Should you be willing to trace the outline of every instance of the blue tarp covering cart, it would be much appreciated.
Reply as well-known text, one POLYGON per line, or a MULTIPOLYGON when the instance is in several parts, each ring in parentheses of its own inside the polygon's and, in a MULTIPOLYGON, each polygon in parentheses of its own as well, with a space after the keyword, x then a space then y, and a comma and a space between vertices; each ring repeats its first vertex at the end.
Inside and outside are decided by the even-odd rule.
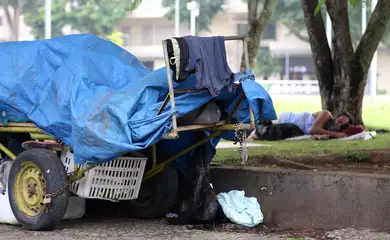
MULTIPOLYGON (((41 41, 0 43, 0 79, 0 111, 6 112, 5 116, 0 117, 0 121, 31 121, 46 133, 61 140, 73 149, 76 164, 99 163, 113 159, 123 154, 144 149, 161 140, 169 131, 172 125, 171 116, 176 110, 178 118, 206 103, 213 98, 206 92, 186 93, 175 99, 176 108, 173 112, 168 106, 158 117, 156 114, 168 92, 167 78, 165 68, 152 71, 146 68, 135 56, 123 49, 109 42, 92 35, 73 35, 41 41)), ((272 102, 268 94, 260 84, 256 83, 251 73, 246 74, 236 73, 236 79, 242 80, 242 88, 247 98, 234 117, 237 121, 249 122, 248 99, 257 119, 272 120, 276 117, 272 102)), ((232 93, 222 92, 219 98, 226 103, 225 112, 231 111, 240 94, 241 88, 232 93)), ((192 76, 181 84, 176 84, 175 88, 193 88, 195 76, 192 76)), ((173 149, 177 145, 172 142, 173 149)))
MULTIPOLYGON (((185 154, 178 154, 199 141, 193 135, 194 128, 177 126, 177 120, 212 101, 217 101, 224 115, 229 116, 230 123, 243 123, 247 124, 251 122, 250 108, 256 124, 261 120, 275 120, 276 116, 272 101, 266 90, 256 82, 253 74, 249 69, 244 73, 234 73, 235 86, 232 91, 229 87, 223 88, 218 96, 212 97, 208 91, 187 91, 187 89, 196 89, 197 80, 195 75, 190 75, 186 80, 179 83, 171 81, 172 86, 168 80, 167 67, 152 71, 145 67, 135 56, 109 41, 88 34, 86 35, 72 35, 45 40, 22 42, 12 42, 0 43, 0 132, 7 132, 7 126, 21 126, 28 121, 44 133, 62 142, 72 149, 75 164, 82 166, 91 166, 107 163, 123 155, 148 149, 158 143, 171 156, 180 155, 175 160, 176 167, 185 172, 188 168, 188 158, 194 151, 189 151, 185 154), (173 132, 179 132, 179 139, 165 139, 173 132), (166 101, 173 91, 180 92, 172 101, 166 101)), ((205 142, 210 162, 215 153, 215 146, 222 137, 233 141, 235 130, 224 131, 205 142)), ((205 138, 216 132, 209 128, 201 128, 205 138)), ((228 122, 224 122, 214 127, 222 126, 228 122)))

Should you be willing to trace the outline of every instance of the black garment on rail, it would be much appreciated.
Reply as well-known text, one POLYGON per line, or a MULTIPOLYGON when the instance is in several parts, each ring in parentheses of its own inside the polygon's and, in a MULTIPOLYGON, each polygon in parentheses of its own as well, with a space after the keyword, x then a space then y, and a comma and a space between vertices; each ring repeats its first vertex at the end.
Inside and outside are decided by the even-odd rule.
POLYGON ((185 71, 185 67, 186 68, 188 64, 189 54, 189 48, 187 43, 185 39, 183 38, 175 38, 171 39, 167 39, 167 47, 168 57, 170 61, 170 69, 172 70, 173 74, 173 79, 174 81, 179 83, 187 79, 190 75, 194 73, 194 71, 185 71), (174 48, 173 43, 173 41, 177 41, 178 45, 178 48, 174 48))
POLYGON ((218 96, 223 88, 228 87, 230 91, 233 84, 234 75, 229 66, 227 61, 224 37, 220 36, 216 37, 204 37, 184 36, 186 37, 167 39, 167 49, 170 68, 173 72, 173 80, 179 83, 187 79, 192 74, 196 73, 196 88, 199 89, 206 88, 213 97, 218 96))

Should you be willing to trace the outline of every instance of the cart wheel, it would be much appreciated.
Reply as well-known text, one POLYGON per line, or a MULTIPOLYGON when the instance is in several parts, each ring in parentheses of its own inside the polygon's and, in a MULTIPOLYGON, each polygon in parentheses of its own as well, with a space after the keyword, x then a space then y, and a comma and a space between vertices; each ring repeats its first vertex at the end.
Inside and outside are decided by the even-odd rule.
POLYGON ((127 206, 128 211, 130 216, 138 218, 147 219, 151 219, 163 217, 169 212, 175 203, 178 187, 178 177, 176 169, 168 164, 162 172, 150 179, 142 183, 138 198, 138 199, 130 201, 127 206))
POLYGON ((50 204, 44 204, 43 201, 46 195, 54 193, 65 186, 67 182, 67 175, 63 165, 55 153, 45 149, 31 149, 22 153, 17 157, 10 170, 9 179, 9 197, 11 208, 17 220, 24 227, 30 230, 49 230, 53 228, 55 224, 61 221, 67 209, 68 203, 68 190, 62 192, 58 195, 52 198, 50 204))

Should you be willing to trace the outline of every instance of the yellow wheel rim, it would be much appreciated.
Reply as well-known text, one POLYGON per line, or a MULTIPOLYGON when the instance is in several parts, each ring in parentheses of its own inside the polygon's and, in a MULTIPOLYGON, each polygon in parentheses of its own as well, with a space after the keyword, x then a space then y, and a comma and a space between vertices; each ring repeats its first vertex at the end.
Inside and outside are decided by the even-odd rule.
POLYGON ((16 181, 14 187, 14 197, 18 207, 27 217, 34 217, 40 214, 43 210, 45 206, 43 203, 43 200, 46 194, 47 194, 46 183, 42 173, 38 167, 34 163, 30 162, 25 162, 16 177, 16 181))

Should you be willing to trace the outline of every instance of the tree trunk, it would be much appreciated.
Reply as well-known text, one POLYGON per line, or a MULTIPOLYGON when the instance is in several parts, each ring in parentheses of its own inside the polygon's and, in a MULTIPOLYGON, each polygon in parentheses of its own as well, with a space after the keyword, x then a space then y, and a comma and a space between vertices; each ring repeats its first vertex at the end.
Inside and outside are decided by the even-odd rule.
POLYGON ((310 43, 318 80, 319 80, 319 84, 322 101, 322 108, 330 110, 333 109, 332 94, 332 88, 334 83, 333 74, 333 67, 332 56, 330 48, 327 40, 326 31, 323 19, 320 13, 314 16, 314 12, 317 6, 318 2, 311 0, 301 0, 302 5, 310 43))
MULTIPOLYGON (((263 32, 268 22, 271 17, 276 6, 277 0, 264 0, 263 9, 259 15, 259 10, 260 0, 248 0, 248 24, 249 28, 248 37, 249 38, 248 43, 248 48, 249 68, 253 69, 255 65, 260 46, 260 42, 262 38, 263 32)), ((241 62, 241 69, 243 69, 245 65, 244 55, 241 62)))
POLYGON ((9 10, 8 5, 4 5, 3 7, 3 11, 4 10, 7 21, 8 27, 10 28, 11 32, 12 36, 11 34, 12 41, 14 38, 14 34, 13 23, 13 19, 9 10))
POLYGON ((20 4, 19 0, 14 0, 11 5, 6 5, 8 4, 3 5, 3 7, 7 21, 7 22, 12 34, 11 39, 11 40, 16 41, 19 39, 19 34, 20 14, 20 4), (13 10, 13 14, 11 14, 9 6, 11 6, 13 10))
POLYGON ((367 74, 369 69, 372 58, 381 40, 390 17, 390 0, 379 0, 377 5, 370 19, 366 30, 356 50, 354 52, 350 31, 348 15, 348 0, 327 0, 326 4, 328 12, 332 21, 332 27, 334 32, 333 45, 333 58, 327 41, 323 18, 320 13, 314 16, 314 10, 318 4, 318 0, 301 0, 313 56, 319 82, 322 104, 323 109, 329 110, 336 115, 343 111, 348 111, 354 116, 356 123, 363 123, 362 118, 362 106, 367 74))
POLYGON ((15 3, 14 8, 14 14, 13 16, 14 18, 12 27, 13 31, 13 40, 18 41, 19 39, 19 35, 20 17, 20 4, 19 0, 14 0, 15 3))

